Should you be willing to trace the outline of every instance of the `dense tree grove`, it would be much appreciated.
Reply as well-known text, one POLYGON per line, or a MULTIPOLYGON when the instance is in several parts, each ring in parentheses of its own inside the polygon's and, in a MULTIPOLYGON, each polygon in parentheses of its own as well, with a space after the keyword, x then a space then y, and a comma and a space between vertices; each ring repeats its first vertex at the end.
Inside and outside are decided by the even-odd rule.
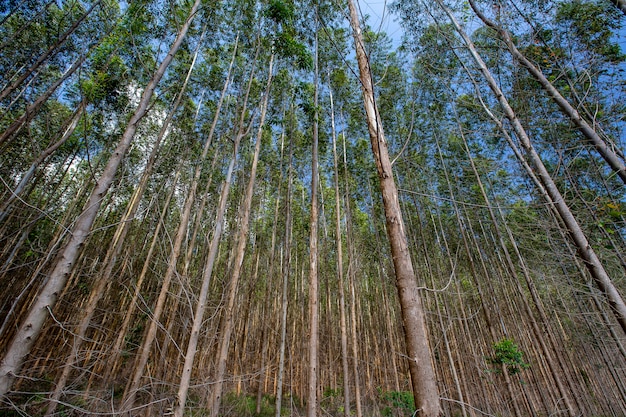
POLYGON ((621 48, 626 7, 622 0, 399 0, 389 5, 405 30, 398 47, 363 14, 358 1, 242 0, 11 0, 0 3, 0 416, 393 416, 626 416, 626 157, 626 55, 621 48))

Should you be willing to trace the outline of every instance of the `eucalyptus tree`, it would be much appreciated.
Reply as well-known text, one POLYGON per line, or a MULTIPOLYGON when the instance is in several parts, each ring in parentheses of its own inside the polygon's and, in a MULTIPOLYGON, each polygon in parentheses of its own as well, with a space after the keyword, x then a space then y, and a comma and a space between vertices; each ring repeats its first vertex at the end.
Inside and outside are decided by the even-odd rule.
MULTIPOLYGON (((283 254, 281 276, 282 280, 281 285, 280 326, 280 337, 278 359, 277 381, 275 409, 275 417, 280 417, 282 410, 283 391, 285 368, 285 361, 287 330, 288 297, 290 273, 292 244, 292 214, 291 209, 293 182, 293 138, 288 130, 289 142, 288 149, 287 182, 285 199, 285 222, 283 242, 284 247, 283 254)), ((285 113, 285 124, 292 123, 295 116, 293 105, 292 104, 290 111, 285 113), (292 121, 287 121, 288 116, 292 121)))
POLYGON ((373 153, 377 168, 385 212, 387 230, 396 276, 396 280, 405 331, 405 339, 415 405, 418 415, 433 417, 441 414, 441 408, 438 389, 429 348, 429 340, 423 308, 409 251, 395 182, 380 114, 378 110, 374 93, 372 76, 354 1, 349 0, 350 22, 352 28, 359 70, 367 123, 373 153))
POLYGON ((308 371, 307 417, 316 417, 319 404, 317 396, 318 386, 319 364, 319 287, 318 264, 318 219, 319 215, 318 198, 318 145, 319 139, 318 106, 319 69, 318 62, 318 7, 316 6, 315 15, 316 26, 315 37, 315 66, 313 101, 313 108, 311 168, 311 199, 310 222, 309 253, 309 318, 308 371))
POLYGON ((171 46, 168 53, 161 62, 143 92, 136 109, 127 126, 116 148, 112 154, 96 186, 92 191, 82 213, 77 219, 72 228, 71 237, 57 258, 45 284, 39 292, 27 315, 22 322, 17 332, 11 341, 3 357, 0 369, 0 395, 4 397, 8 393, 16 376, 18 376, 24 360, 38 337, 67 280, 78 257, 82 246, 87 238, 98 213, 103 198, 107 193, 113 181, 118 168, 127 152, 134 137, 140 122, 147 112, 149 104, 156 89, 167 68, 172 61, 176 52, 184 40, 199 7, 201 0, 196 0, 189 10, 189 14, 171 46))
POLYGON ((570 237, 574 242, 591 275, 611 306, 617 321, 626 333, 626 305, 621 295, 606 271, 595 251, 590 245, 582 228, 564 199, 555 182, 542 160, 512 107, 469 37, 463 29, 454 15, 440 0, 436 2, 448 16, 468 48, 471 55, 503 110, 515 133, 530 161, 542 186, 540 190, 548 202, 554 206, 561 219, 566 226, 570 237))
POLYGON ((149 155, 142 175, 123 216, 119 222, 108 250, 103 261, 104 266, 95 278, 87 306, 83 309, 83 315, 75 335, 71 352, 67 359, 53 393, 47 412, 49 414, 53 413, 64 389, 82 342, 85 338, 88 327, 91 321, 97 305, 104 294, 119 254, 125 242, 125 238, 139 207, 142 198, 155 165, 157 157, 161 149, 161 144, 179 107, 195 65, 207 29, 205 24, 187 73, 175 98, 170 110, 164 120, 149 155))
POLYGON ((595 127, 590 125, 587 121, 547 78, 542 71, 525 56, 517 47, 514 42, 510 33, 500 25, 487 17, 478 7, 474 0, 469 0, 470 5, 478 17, 483 21, 485 25, 495 30, 504 42, 514 58, 527 68, 530 73, 570 120, 574 123, 621 180, 626 184, 626 165, 625 167, 622 153, 622 158, 613 150, 613 146, 606 143, 604 139, 600 137, 595 127))
MULTIPOLYGON (((168 295, 169 287, 176 272, 176 267, 187 231, 192 209, 195 202, 197 190, 202 172, 203 164, 198 164, 195 169, 188 193, 186 197, 180 220, 168 260, 167 266, 159 294, 152 315, 149 328, 142 342, 139 354, 135 362, 132 379, 128 383, 124 396, 123 407, 127 410, 132 408, 143 377, 145 368, 149 359, 153 344, 156 338, 161 317, 163 313, 168 295)), ((210 149, 222 108, 231 80, 234 62, 237 54, 238 38, 233 48, 232 56, 226 77, 215 111, 212 123, 203 147, 200 160, 204 162, 210 149)), ((243 129, 243 119, 238 125, 243 129)), ((245 108, 241 114, 245 114, 245 108)), ((245 102, 247 105, 247 94, 245 102)))
POLYGON ((341 226, 342 218, 340 191, 339 185, 340 181, 339 176, 337 150, 337 141, 335 123, 335 112, 332 92, 332 88, 329 88, 330 111, 331 121, 331 133, 333 149, 333 166, 335 197, 335 228, 337 252, 337 269, 339 294, 340 312, 341 347, 343 379, 344 414, 346 417, 350 416, 350 391, 349 387, 350 373, 348 362, 348 341, 346 317, 346 307, 345 286, 343 252, 343 245, 342 230, 341 226))
POLYGON ((96 8, 100 6, 103 0, 95 0, 84 13, 77 18, 70 27, 65 30, 56 40, 53 44, 48 47, 33 63, 8 85, 4 87, 0 93, 0 102, 10 95, 18 88, 46 62, 51 56, 59 51, 59 49, 89 16, 96 8))

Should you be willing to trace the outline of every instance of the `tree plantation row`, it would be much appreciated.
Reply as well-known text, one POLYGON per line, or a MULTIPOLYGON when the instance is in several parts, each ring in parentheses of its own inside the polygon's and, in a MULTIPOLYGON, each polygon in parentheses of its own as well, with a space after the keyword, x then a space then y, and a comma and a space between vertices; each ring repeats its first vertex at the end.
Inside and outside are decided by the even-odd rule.
POLYGON ((402 0, 389 5, 406 32, 398 48, 372 23, 357 0, 131 0, 10 0, 0 3, 0 416, 452 416, 626 416, 626 171, 623 142, 626 112, 626 57, 621 48, 626 10, 624 0, 402 0))

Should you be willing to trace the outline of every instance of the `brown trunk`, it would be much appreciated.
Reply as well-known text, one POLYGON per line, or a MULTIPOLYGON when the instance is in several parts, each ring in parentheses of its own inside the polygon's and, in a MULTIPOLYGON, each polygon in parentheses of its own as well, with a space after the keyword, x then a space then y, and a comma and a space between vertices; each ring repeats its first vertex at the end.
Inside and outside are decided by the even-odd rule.
POLYGON ((415 404, 419 416, 432 417, 440 415, 441 411, 438 389, 429 348, 428 336, 422 303, 407 243, 401 211, 381 119, 375 100, 372 77, 354 2, 349 0, 350 18, 354 39, 369 133, 374 157, 376 163, 385 212, 387 230, 396 276, 396 281, 402 313, 408 359, 415 404))
POLYGON ((65 285, 83 245, 89 234, 100 207, 102 200, 108 191, 114 179, 116 172, 130 145, 140 122, 147 112, 149 103, 158 84, 183 41, 199 6, 200 0, 196 0, 190 14, 171 47, 169 52, 144 90, 138 106, 129 123, 117 147, 114 151, 107 164, 83 211, 72 228, 71 238, 58 257, 46 283, 39 293, 27 316, 9 345, 0 367, 0 396, 5 395, 10 389, 12 384, 33 344, 38 337, 51 310, 56 303, 58 295, 65 285))
MULTIPOLYGON (((504 29, 486 17, 477 7, 474 0, 469 0, 470 5, 478 17, 489 27, 495 30, 504 41, 513 57, 522 63, 545 90, 548 94, 561 109, 564 114, 572 121, 589 141, 600 155, 620 178, 626 184, 626 167, 624 163, 612 149, 607 144, 596 131, 562 95, 537 67, 520 52, 514 43, 509 33, 504 29)), ((624 5, 624 0, 612 0, 615 2, 624 5)))
POLYGON ((319 289, 318 266, 318 200, 317 196, 318 178, 318 114, 317 110, 318 100, 318 76, 317 31, 315 37, 315 58, 314 103, 315 109, 313 125, 311 174, 311 203, 310 226, 309 255, 309 316, 308 373, 307 402, 307 417, 315 417, 317 413, 318 401, 317 397, 318 383, 319 328, 319 289))

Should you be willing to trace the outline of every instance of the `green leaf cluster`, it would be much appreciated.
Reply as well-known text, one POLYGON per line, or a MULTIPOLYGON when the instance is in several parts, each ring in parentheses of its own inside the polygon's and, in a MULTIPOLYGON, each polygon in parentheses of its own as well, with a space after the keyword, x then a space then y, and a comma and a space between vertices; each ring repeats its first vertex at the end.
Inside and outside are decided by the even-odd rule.
POLYGON ((413 393, 408 391, 390 391, 386 392, 382 392, 380 396, 383 403, 388 404, 382 411, 382 416, 389 417, 396 415, 407 415, 414 412, 415 409, 413 393))
POLYGON ((268 5, 264 12, 264 16, 272 20, 278 24, 287 24, 292 23, 295 17, 295 8, 293 3, 280 0, 271 0, 268 5))
MULTIPOLYGON (((499 366, 504 365, 510 375, 518 374, 521 370, 529 368, 531 366, 523 360, 523 353, 512 339, 504 338, 493 345, 494 351, 494 356, 488 358, 488 361, 494 365, 498 365, 499 366)), ((500 369, 495 369, 494 372, 500 372, 500 369)))
POLYGON ((624 61, 626 57, 621 51, 620 45, 614 42, 614 31, 620 29, 620 19, 615 8, 608 3, 579 0, 560 4, 557 14, 557 19, 568 24, 572 32, 584 45, 604 58, 606 61, 615 63, 624 61))
POLYGON ((305 45, 296 38, 295 30, 289 28, 281 32, 275 37, 274 46, 279 56, 293 59, 295 66, 300 69, 305 70, 311 70, 313 67, 313 58, 305 45))

